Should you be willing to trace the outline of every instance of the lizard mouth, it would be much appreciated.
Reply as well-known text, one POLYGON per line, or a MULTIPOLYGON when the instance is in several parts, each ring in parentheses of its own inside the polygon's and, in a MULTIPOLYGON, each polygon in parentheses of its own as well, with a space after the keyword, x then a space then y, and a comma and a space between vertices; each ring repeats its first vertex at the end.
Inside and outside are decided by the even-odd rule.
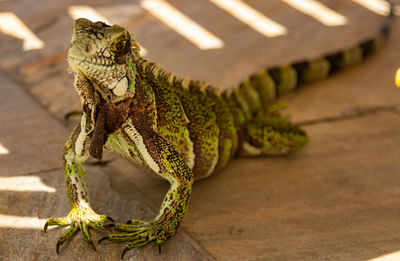
POLYGON ((70 66, 73 71, 76 71, 76 69, 80 69, 85 71, 90 68, 99 70, 103 70, 107 67, 114 65, 115 61, 113 57, 109 55, 109 51, 94 50, 89 43, 77 39, 72 41, 70 47, 68 51, 68 57, 67 59, 70 66), (104 55, 108 53, 108 56, 104 55))
POLYGON ((79 45, 72 45, 68 52, 68 56, 67 60, 70 68, 73 73, 82 75, 89 81, 93 83, 93 85, 97 87, 100 91, 102 89, 98 86, 102 86, 106 89, 111 89, 109 85, 113 80, 113 76, 112 72, 114 68, 113 67, 114 62, 112 60, 105 57, 97 57, 93 56, 89 57, 85 56, 79 45))
POLYGON ((95 56, 86 57, 81 51, 80 48, 75 47, 71 47, 69 50, 68 55, 68 62, 72 70, 73 71, 77 71, 74 69, 81 69, 92 68, 95 66, 94 68, 101 69, 111 66, 115 64, 114 60, 111 58, 95 56))
POLYGON ((80 59, 74 60, 72 59, 72 64, 70 63, 71 70, 74 72, 76 78, 79 79, 79 83, 74 83, 82 86, 86 86, 84 92, 78 90, 79 95, 90 94, 86 99, 93 100, 95 96, 100 98, 107 103, 112 103, 120 101, 123 93, 124 95, 129 84, 128 80, 125 76, 118 80, 114 80, 116 79, 111 76, 109 77, 105 77, 104 76, 108 74, 101 70, 93 70, 93 65, 86 67, 86 65, 90 64, 80 59), (74 66, 75 62, 80 65, 74 66), (108 79, 111 77, 111 80, 108 79), (102 75, 103 77, 99 77, 102 75))
POLYGON ((82 70, 80 70, 81 64, 85 61, 85 57, 77 47, 71 46, 68 52, 67 60, 69 65, 71 69, 74 73, 78 73, 82 70))

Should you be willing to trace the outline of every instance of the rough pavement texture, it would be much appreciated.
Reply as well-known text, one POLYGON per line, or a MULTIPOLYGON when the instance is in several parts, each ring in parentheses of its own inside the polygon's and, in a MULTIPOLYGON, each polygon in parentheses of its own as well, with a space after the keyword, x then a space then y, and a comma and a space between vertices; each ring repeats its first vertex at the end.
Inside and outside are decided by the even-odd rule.
MULTIPOLYGON (((195 184, 190 210, 178 234, 163 246, 161 257, 155 245, 128 252, 126 259, 135 260, 367 260, 398 251, 400 247, 400 189, 400 164, 396 157, 400 152, 400 132, 399 91, 393 85, 394 72, 400 64, 398 45, 400 38, 400 20, 394 23, 392 36, 386 48, 363 63, 323 81, 310 85, 284 97, 291 105, 284 113, 290 113, 294 121, 303 123, 310 136, 310 142, 304 150, 286 157, 241 159, 235 160, 221 173, 195 184)), ((64 245, 58 258, 55 253, 55 242, 63 229, 53 229, 45 234, 41 231, 46 219, 53 216, 65 216, 69 210, 63 178, 61 150, 75 119, 64 121, 65 114, 80 108, 79 100, 72 87, 73 79, 66 71, 66 51, 69 44, 72 21, 66 11, 69 6, 84 3, 41 0, 41 5, 27 0, 0 1, 0 11, 14 11, 47 46, 41 50, 22 52, 20 40, 0 33, 0 144, 10 151, 0 156, 0 260, 114 260, 118 260, 124 244, 103 243, 95 252, 77 235, 70 244, 64 245), (39 180, 40 188, 18 185, 17 177, 39 180)), ((219 50, 200 50, 139 7, 137 1, 89 1, 84 2, 113 22, 124 24, 137 35, 138 40, 149 52, 149 58, 178 74, 208 81, 223 88, 237 83, 250 73, 267 66, 314 56, 350 45, 374 33, 383 18, 349 1, 328 0, 323 2, 347 17, 350 24, 340 27, 327 27, 278 1, 245 1, 289 28, 288 36, 269 39, 260 35, 210 3, 173 0, 169 2, 223 40, 227 46, 219 50)), ((167 183, 147 176, 121 159, 108 155, 112 162, 106 166, 88 166, 90 193, 95 210, 122 222, 132 218, 150 218, 155 214, 167 188, 167 183)), ((93 237, 98 240, 103 234, 92 232, 93 237)))
MULTIPOLYGON (((0 93, 1 112, 9 112, 0 114, 0 122, 5 123, 0 130, 1 144, 9 150, 9 154, 0 155, 0 165, 4 166, 0 171, 0 178, 2 182, 15 182, 16 186, 0 191, 0 260, 48 260, 56 258, 55 247, 58 238, 62 233, 63 229, 51 229, 45 234, 42 230, 46 219, 53 217, 62 217, 68 214, 70 208, 66 195, 66 189, 64 183, 61 156, 62 146, 67 135, 64 127, 43 109, 16 85, 11 83, 4 74, 0 74, 0 79, 3 84, 0 93), (27 187, 25 192, 20 189, 15 181, 15 177, 22 177, 26 179, 38 178, 43 186, 39 191, 34 187, 27 187), (3 226, 15 219, 19 220, 15 225, 3 226)), ((121 175, 116 175, 112 168, 88 167, 89 188, 94 208, 99 213, 108 215, 121 222, 134 218, 141 219, 151 219, 156 213, 156 209, 137 188, 121 175)), ((185 260, 212 260, 211 256, 200 246, 182 231, 162 248, 163 256, 159 256, 157 246, 153 245, 143 249, 127 252, 126 260, 143 260, 152 259, 169 260, 173 258, 185 260)), ((118 260, 124 245, 105 243, 97 247, 98 253, 94 252, 82 239, 78 234, 70 244, 63 246, 58 260, 118 260)), ((95 242, 106 232, 99 234, 92 232, 95 242)))

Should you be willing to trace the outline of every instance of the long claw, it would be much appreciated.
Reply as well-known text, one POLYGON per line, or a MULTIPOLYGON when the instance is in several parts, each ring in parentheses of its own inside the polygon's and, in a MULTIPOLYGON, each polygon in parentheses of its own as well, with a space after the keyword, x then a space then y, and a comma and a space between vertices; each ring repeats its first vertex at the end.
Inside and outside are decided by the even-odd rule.
POLYGON ((99 240, 98 239, 98 244, 99 244, 103 241, 110 239, 108 238, 110 237, 106 236, 104 237, 99 240))
POLYGON ((58 256, 59 254, 59 250, 60 246, 65 242, 63 241, 58 241, 56 245, 56 252, 58 256))
POLYGON ((102 226, 108 231, 111 232, 111 228, 116 226, 113 224, 110 224, 102 226))
POLYGON ((132 220, 129 220, 125 223, 128 224, 132 224, 132 220))
POLYGON ((48 222, 46 222, 44 226, 44 233, 46 233, 48 228, 48 222))
POLYGON ((126 249, 125 247, 121 255, 121 261, 123 259, 125 254, 130 248, 126 247, 126 249))
POLYGON ((161 255, 161 245, 158 245, 159 255, 161 255))
POLYGON ((90 245, 91 245, 95 252, 97 252, 96 248, 93 242, 94 241, 90 241, 90 245))
POLYGON ((112 218, 108 216, 105 217, 111 222, 114 222, 115 224, 115 220, 112 218))
POLYGON ((106 225, 102 226, 107 229, 115 227, 115 224, 108 224, 106 225))

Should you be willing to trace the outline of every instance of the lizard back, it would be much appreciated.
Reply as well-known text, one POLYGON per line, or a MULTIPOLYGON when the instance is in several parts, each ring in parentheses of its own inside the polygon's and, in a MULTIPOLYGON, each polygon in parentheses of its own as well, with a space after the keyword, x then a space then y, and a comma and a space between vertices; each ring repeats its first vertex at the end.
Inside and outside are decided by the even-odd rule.
POLYGON ((238 153, 243 155, 252 154, 245 151, 259 148, 257 142, 251 142, 244 147, 242 146, 251 136, 246 129, 248 124, 259 118, 268 116, 271 104, 279 95, 295 89, 300 85, 325 78, 343 68, 359 63, 381 47, 388 34, 389 22, 385 21, 376 35, 351 47, 316 59, 264 69, 252 75, 235 87, 227 90, 222 90, 205 83, 187 78, 182 78, 164 70, 156 64, 143 59, 137 61, 139 75, 145 75, 145 80, 151 87, 157 112, 156 121, 157 131, 177 149, 193 172, 196 179, 204 178, 220 170, 238 153))

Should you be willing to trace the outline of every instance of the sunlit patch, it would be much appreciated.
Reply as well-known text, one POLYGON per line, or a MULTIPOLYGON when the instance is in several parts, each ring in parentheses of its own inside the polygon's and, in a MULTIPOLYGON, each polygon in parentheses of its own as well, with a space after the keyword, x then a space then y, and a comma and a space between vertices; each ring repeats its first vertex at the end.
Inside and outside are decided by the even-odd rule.
POLYGON ((43 41, 42 41, 31 31, 29 29, 14 13, 10 12, 2 12, 0 15, 0 31, 3 33, 14 37, 23 40, 23 50, 25 51, 37 49, 42 49, 45 45, 43 41))
POLYGON ((400 68, 399 68, 396 73, 395 78, 395 82, 396 86, 400 88, 400 68))
MULTIPOLYGON (((109 25, 113 24, 110 20, 100 14, 93 8, 89 6, 83 5, 78 5, 76 6, 70 6, 68 9, 68 14, 75 20, 79 18, 85 18, 93 22, 100 21, 101 21, 109 25)), ((148 53, 148 51, 140 45, 140 52, 142 56, 146 56, 148 53)))
POLYGON ((80 6, 70 6, 67 11, 70 16, 74 19, 83 18, 85 18, 94 22, 99 21, 101 21, 107 24, 111 25, 112 23, 105 17, 100 14, 94 9, 92 7, 83 5, 78 5, 80 6))
POLYGON ((380 15, 385 16, 389 15, 390 11, 390 3, 386 2, 388 1, 380 0, 350 0, 362 6, 367 9, 380 15))
POLYGON ((349 22, 344 16, 340 14, 320 3, 316 1, 312 0, 282 0, 287 4, 301 12, 308 15, 312 17, 323 24, 327 26, 338 26, 345 25, 349 22))
POLYGON ((213 49, 222 48, 224 45, 223 41, 218 38, 208 31, 183 14, 164 0, 142 0, 140 3, 141 7, 149 12, 168 26, 183 36, 201 49, 213 49))
POLYGON ((246 24, 252 28, 256 31, 268 37, 276 37, 287 33, 287 29, 283 26, 267 17, 241 0, 208 0, 223 9, 242 22, 246 24))
POLYGON ((28 229, 43 229, 43 227, 47 219, 41 219, 34 217, 16 216, 6 215, 0 214, 0 228, 7 228, 28 229))
POLYGON ((0 191, 33 191, 37 192, 41 191, 45 192, 52 193, 56 192, 56 188, 50 187, 43 183, 39 177, 35 176, 18 176, 16 177, 0 177, 0 191))
POLYGON ((9 150, 0 143, 0 155, 2 155, 9 154, 9 150))
POLYGON ((369 261, 396 261, 400 260, 400 251, 397 251, 389 254, 374 258, 366 260, 369 261))

